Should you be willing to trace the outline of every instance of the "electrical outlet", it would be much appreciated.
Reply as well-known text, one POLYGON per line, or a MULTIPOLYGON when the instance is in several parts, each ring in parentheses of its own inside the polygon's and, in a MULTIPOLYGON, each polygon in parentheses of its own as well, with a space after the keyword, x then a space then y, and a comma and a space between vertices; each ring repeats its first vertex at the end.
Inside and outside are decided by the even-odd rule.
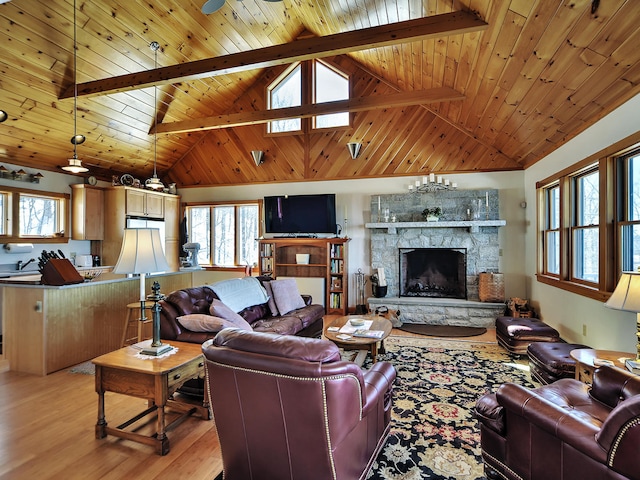
POLYGON ((38 312, 42 312, 43 308, 43 306, 42 301, 36 301, 35 307, 35 311, 38 312))
POLYGON ((586 324, 583 324, 582 327, 582 334, 583 336, 587 336, 587 328, 586 324))

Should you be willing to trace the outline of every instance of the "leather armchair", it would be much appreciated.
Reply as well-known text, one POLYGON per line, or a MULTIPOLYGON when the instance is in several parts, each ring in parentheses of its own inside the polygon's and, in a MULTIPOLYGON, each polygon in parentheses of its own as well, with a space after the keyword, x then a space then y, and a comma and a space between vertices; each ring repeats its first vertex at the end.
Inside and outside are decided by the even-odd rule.
POLYGON ((476 414, 480 423, 482 452, 487 478, 545 480, 640 479, 640 378, 624 370, 603 366, 595 371, 592 387, 574 379, 563 379, 531 390, 515 384, 502 384, 495 394, 484 395, 476 404, 476 414))
POLYGON ((331 341, 226 328, 202 346, 206 362, 207 383, 221 449, 225 480, 297 479, 302 480, 352 480, 365 478, 389 432, 393 385, 396 377, 395 368, 389 362, 378 362, 365 373, 355 363, 342 361, 337 347, 331 341))

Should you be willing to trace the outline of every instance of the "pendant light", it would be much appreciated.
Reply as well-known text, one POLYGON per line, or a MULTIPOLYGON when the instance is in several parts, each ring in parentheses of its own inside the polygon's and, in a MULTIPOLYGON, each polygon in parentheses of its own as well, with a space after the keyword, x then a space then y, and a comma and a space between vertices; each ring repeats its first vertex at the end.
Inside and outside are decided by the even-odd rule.
POLYGON ((62 167, 63 170, 74 174, 87 172, 88 168, 84 167, 81 161, 77 157, 77 145, 82 144, 87 138, 83 135, 78 135, 77 132, 77 31, 76 8, 76 2, 74 1, 73 23, 74 27, 73 40, 73 56, 74 86, 74 135, 71 139, 71 143, 73 144, 73 157, 68 160, 68 165, 62 167))
MULTIPOLYGON (((154 165, 153 176, 145 182, 145 187, 155 190, 159 190, 164 189, 164 185, 158 177, 156 168, 157 158, 157 86, 154 85, 154 165)), ((155 52, 155 58, 154 65, 157 70, 157 62, 158 50, 160 47, 159 42, 153 41, 150 44, 150 48, 155 52)))

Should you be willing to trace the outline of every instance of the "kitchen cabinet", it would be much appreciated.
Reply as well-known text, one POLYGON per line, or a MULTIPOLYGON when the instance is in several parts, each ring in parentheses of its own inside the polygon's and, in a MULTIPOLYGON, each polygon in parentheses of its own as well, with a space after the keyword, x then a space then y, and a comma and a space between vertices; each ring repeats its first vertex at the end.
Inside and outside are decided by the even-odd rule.
POLYGON ((74 240, 104 240, 104 190, 98 187, 81 184, 71 185, 72 191, 71 205, 72 211, 71 238, 74 240))
POLYGON ((125 189, 126 200, 125 205, 126 211, 126 215, 131 216, 137 216, 160 219, 164 218, 164 197, 155 192, 151 192, 139 189, 125 189))
POLYGON ((179 205, 180 197, 172 194, 148 191, 133 187, 115 186, 105 189, 104 228, 104 239, 102 243, 102 264, 107 265, 115 265, 120 253, 127 216, 145 217, 151 219, 165 219, 165 256, 172 271, 177 271, 180 265, 178 243, 179 205))

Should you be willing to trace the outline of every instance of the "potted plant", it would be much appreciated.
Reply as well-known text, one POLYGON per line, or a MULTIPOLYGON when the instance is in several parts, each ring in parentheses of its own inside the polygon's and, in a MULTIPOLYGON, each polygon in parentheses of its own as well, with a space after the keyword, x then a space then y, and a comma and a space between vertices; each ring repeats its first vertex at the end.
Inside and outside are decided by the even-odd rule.
POLYGON ((429 222, 430 221, 438 221, 440 217, 442 214, 442 209, 439 207, 434 207, 432 208, 425 208, 422 213, 423 217, 429 222))

